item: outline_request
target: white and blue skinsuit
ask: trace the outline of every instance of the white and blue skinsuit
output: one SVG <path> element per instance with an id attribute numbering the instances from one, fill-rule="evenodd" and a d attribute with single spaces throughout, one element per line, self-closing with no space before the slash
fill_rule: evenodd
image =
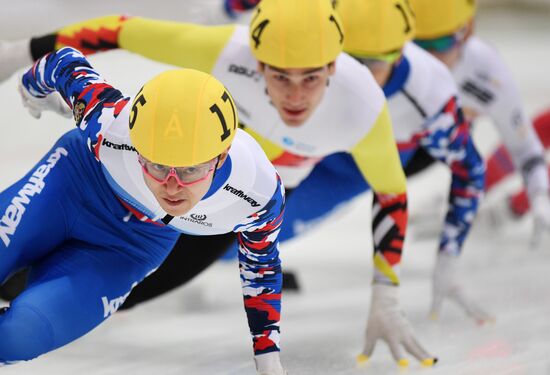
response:
<path id="1" fill-rule="evenodd" d="M 80 53 L 72 48 L 64 48 L 39 60 L 23 77 L 23 85 L 32 95 L 40 97 L 57 90 L 73 109 L 78 128 L 65 134 L 27 175 L 0 194 L 0 280 L 4 280 L 13 272 L 23 267 L 32 267 L 28 287 L 0 317 L 0 363 L 31 359 L 62 346 L 82 336 L 113 314 L 136 285 L 163 262 L 181 233 L 202 236 L 236 232 L 240 245 L 239 265 L 245 306 L 256 354 L 278 351 L 281 278 L 277 236 L 282 219 L 284 192 L 280 179 L 258 144 L 244 132 L 237 130 L 227 161 L 215 175 L 210 189 L 200 202 L 182 217 L 172 217 L 163 211 L 144 181 L 136 150 L 130 142 L 128 123 L 131 101 L 105 82 Z"/>

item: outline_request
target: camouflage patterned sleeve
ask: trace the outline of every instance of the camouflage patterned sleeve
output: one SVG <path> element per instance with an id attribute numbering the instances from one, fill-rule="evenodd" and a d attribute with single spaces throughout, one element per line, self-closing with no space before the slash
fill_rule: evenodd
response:
<path id="1" fill-rule="evenodd" d="M 72 108 L 76 124 L 89 140 L 92 146 L 98 143 L 101 131 L 107 117 L 116 118 L 128 102 L 128 98 L 124 98 L 120 91 L 107 84 L 104 80 L 91 66 L 84 56 L 78 51 L 72 48 L 67 47 L 47 55 L 38 60 L 22 78 L 22 83 L 31 95 L 38 97 L 43 97 L 55 91 L 59 92 L 67 104 Z"/>
<path id="2" fill-rule="evenodd" d="M 282 223 L 284 207 L 284 190 L 280 179 L 277 175 L 278 183 L 277 188 L 268 204 L 259 211 L 249 217 L 249 222 L 241 225 L 235 230 L 238 234 L 239 250 L 239 263 L 244 302 L 250 330 L 253 338 L 254 351 L 256 355 L 280 350 L 279 345 L 282 277 L 278 246 L 278 234 Z"/>
<path id="3" fill-rule="evenodd" d="M 463 243 L 468 233 L 478 209 L 478 205 L 484 189 L 485 168 L 482 160 L 471 138 L 468 124 L 465 119 L 456 97 L 452 97 L 444 106 L 440 112 L 431 119 L 423 136 L 420 140 L 420 144 L 432 157 L 446 163 L 450 167 L 452 174 L 452 180 L 449 198 L 449 207 L 445 220 L 440 246 L 440 251 L 444 251 L 457 256 L 461 251 Z"/>

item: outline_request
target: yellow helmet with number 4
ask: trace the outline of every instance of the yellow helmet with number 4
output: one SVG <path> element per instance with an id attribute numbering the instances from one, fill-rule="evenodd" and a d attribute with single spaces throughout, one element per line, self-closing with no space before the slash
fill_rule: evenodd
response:
<path id="1" fill-rule="evenodd" d="M 344 44 L 344 50 L 354 56 L 374 58 L 398 52 L 402 49 L 405 43 L 413 39 L 415 30 L 415 19 L 408 0 L 336 0 L 336 9 L 340 15 L 346 32 L 346 38 Z"/>
<path id="2" fill-rule="evenodd" d="M 280 68 L 298 68 L 321 67 L 335 60 L 342 50 L 344 39 L 344 33 L 340 19 L 334 9 L 330 0 L 262 0 L 257 6 L 250 23 L 250 47 L 255 57 L 261 62 Z"/>
<path id="3" fill-rule="evenodd" d="M 415 38 L 426 40 L 433 39 L 453 34 L 463 27 L 473 18 L 476 8 L 476 0 L 410 0 L 416 15 L 416 19 L 417 29 Z"/>
<path id="4" fill-rule="evenodd" d="M 130 136 L 133 145 L 143 157 L 154 163 L 170 166 L 190 166 L 206 162 L 216 157 L 229 147 L 235 135 L 238 121 L 233 100 L 223 85 L 211 75 L 193 69 L 180 69 L 163 72 L 146 83 L 133 100 L 130 117 Z"/>

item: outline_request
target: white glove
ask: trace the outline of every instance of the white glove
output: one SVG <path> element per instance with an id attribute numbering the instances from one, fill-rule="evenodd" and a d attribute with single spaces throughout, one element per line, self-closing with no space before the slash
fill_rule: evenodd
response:
<path id="1" fill-rule="evenodd" d="M 543 192 L 535 195 L 531 202 L 531 208 L 534 220 L 533 232 L 531 239 L 531 248 L 537 248 L 541 245 L 545 232 L 550 231 L 550 194 Z"/>
<path id="2" fill-rule="evenodd" d="M 9 78 L 17 70 L 33 63 L 33 60 L 30 51 L 30 39 L 22 39 L 24 40 L 10 41 L 0 41 L 0 82 L 1 82 Z"/>
<path id="3" fill-rule="evenodd" d="M 411 326 L 405 315 L 400 309 L 398 301 L 398 287 L 394 286 L 379 284 L 373 284 L 373 291 L 370 312 L 367 324 L 365 346 L 363 352 L 357 358 L 358 363 L 362 364 L 368 361 L 374 350 L 377 340 L 381 339 L 387 343 L 395 360 L 399 366 L 408 366 L 408 361 L 403 355 L 401 344 L 412 355 L 425 366 L 432 366 L 437 362 L 437 358 L 429 354 L 416 340 Z"/>
<path id="4" fill-rule="evenodd" d="M 271 352 L 269 353 L 263 354 L 255 356 L 254 359 L 258 375 L 287 375 L 287 372 L 284 370 L 280 361 L 280 357 L 279 352 Z"/>
<path id="5" fill-rule="evenodd" d="M 41 116 L 42 111 L 49 110 L 58 113 L 64 117 L 71 118 L 72 116 L 72 112 L 70 108 L 58 92 L 54 92 L 44 97 L 36 97 L 30 94 L 26 88 L 20 82 L 18 88 L 23 104 L 34 118 L 39 119 Z"/>
<path id="6" fill-rule="evenodd" d="M 473 319 L 479 324 L 483 324 L 489 322 L 493 322 L 495 318 L 478 306 L 476 303 L 466 296 L 459 280 L 458 270 L 459 266 L 459 257 L 440 252 L 437 257 L 433 277 L 433 284 L 432 289 L 433 293 L 431 310 L 430 315 L 434 320 L 438 319 L 444 299 L 450 299 L 456 303 Z"/>

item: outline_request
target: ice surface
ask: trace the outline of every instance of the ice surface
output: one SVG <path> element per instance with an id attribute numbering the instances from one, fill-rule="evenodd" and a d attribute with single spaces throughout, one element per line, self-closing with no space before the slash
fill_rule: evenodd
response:
<path id="1" fill-rule="evenodd" d="M 531 218 L 513 221 L 502 214 L 502 199 L 519 184 L 519 178 L 512 178 L 487 197 L 471 237 L 467 241 L 463 256 L 463 275 L 465 285 L 475 299 L 484 304 L 497 318 L 495 325 L 478 327 L 453 305 L 445 305 L 440 322 L 432 322 L 426 318 L 430 299 L 430 279 L 437 243 L 438 220 L 448 187 L 448 173 L 442 168 L 436 168 L 410 182 L 411 227 L 402 266 L 401 302 L 423 345 L 441 359 L 434 369 L 423 369 L 412 359 L 409 374 L 478 375 L 492 374 L 513 375 L 550 374 L 550 245 L 547 240 L 538 252 L 528 249 Z M 2 374 L 254 374 L 251 345 L 243 307 L 236 263 L 218 263 L 184 288 L 129 312 L 117 314 L 106 323 L 80 340 L 36 360 L 2 368 Z M 354 358 L 361 350 L 369 302 L 372 272 L 369 206 L 366 195 L 322 224 L 319 229 L 283 247 L 282 256 L 286 267 L 297 271 L 303 286 L 303 293 L 284 295 L 282 330 L 283 362 L 291 374 L 400 374 L 385 345 L 379 345 L 369 366 L 357 370 Z M 1 0 L 0 38 L 13 39 L 36 33 L 47 32 L 68 22 L 111 13 L 125 13 L 180 20 L 214 23 L 223 22 L 218 0 L 155 2 L 145 0 L 100 2 L 45 0 L 38 2 Z M 548 13 L 493 9 L 480 14 L 477 33 L 498 47 L 517 79 L 529 113 L 533 114 L 550 104 L 550 77 L 546 71 L 550 57 L 550 25 Z M 0 154 L 2 162 L 0 188 L 5 188 L 22 176 L 49 148 L 58 137 L 72 126 L 72 122 L 47 113 L 40 122 L 33 119 L 23 110 L 16 92 L 16 76 L 0 85 Z M 92 57 L 92 63 L 115 85 L 131 95 L 142 83 L 166 67 L 119 51 Z M 497 143 L 497 135 L 486 120 L 476 128 L 476 140 L 485 155 Z"/>

